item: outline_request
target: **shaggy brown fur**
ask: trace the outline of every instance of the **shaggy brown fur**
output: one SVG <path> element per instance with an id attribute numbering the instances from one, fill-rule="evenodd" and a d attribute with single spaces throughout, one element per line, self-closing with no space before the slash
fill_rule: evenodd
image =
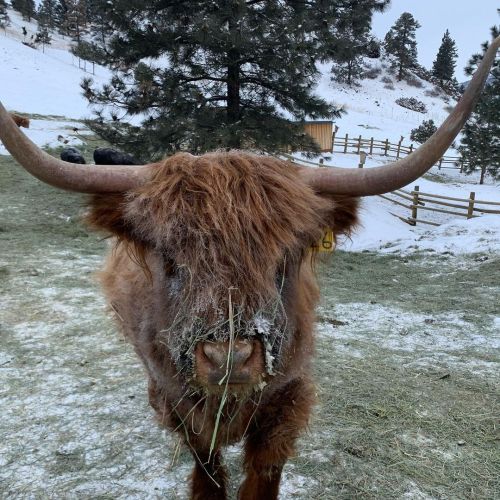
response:
<path id="1" fill-rule="evenodd" d="M 111 252 L 102 275 L 103 286 L 125 336 L 131 341 L 146 367 L 149 377 L 149 399 L 162 425 L 181 432 L 196 461 L 192 482 L 192 499 L 225 499 L 227 479 L 221 456 L 221 447 L 244 439 L 246 478 L 240 489 L 240 499 L 277 499 L 282 467 L 294 451 L 294 443 L 307 424 L 314 396 L 310 373 L 310 361 L 313 350 L 314 309 L 318 296 L 310 248 L 320 237 L 325 226 L 333 227 L 336 234 L 349 232 L 356 221 L 357 200 L 319 196 L 300 180 L 297 167 L 276 159 L 239 152 L 205 154 L 200 157 L 180 153 L 166 160 L 157 170 L 152 180 L 140 188 L 125 194 L 94 196 L 88 220 L 92 226 L 109 231 L 118 237 L 116 248 Z M 201 363 L 195 347 L 199 341 L 228 341 L 230 334 L 229 322 L 236 337 L 257 339 L 266 351 L 266 369 L 259 386 L 214 388 L 199 381 L 196 376 L 197 363 Z M 235 321 L 228 322 L 229 309 L 234 313 Z"/>
<path id="2" fill-rule="evenodd" d="M 20 127 L 29 128 L 30 124 L 30 120 L 28 118 L 12 113 L 11 112 L 11 116 L 14 121 L 18 127 Z"/>

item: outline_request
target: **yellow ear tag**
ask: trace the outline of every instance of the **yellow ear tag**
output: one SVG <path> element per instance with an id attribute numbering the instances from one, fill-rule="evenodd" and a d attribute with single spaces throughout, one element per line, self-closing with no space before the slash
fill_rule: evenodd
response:
<path id="1" fill-rule="evenodd" d="M 313 248 L 320 252 L 334 252 L 336 245 L 336 240 L 332 228 L 326 228 L 323 233 L 322 237 Z"/>

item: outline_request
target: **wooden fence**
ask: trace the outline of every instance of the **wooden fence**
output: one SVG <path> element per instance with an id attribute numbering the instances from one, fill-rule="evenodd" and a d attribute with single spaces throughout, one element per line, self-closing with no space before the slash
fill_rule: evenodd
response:
<path id="1" fill-rule="evenodd" d="M 468 219 L 479 217 L 479 214 L 500 214 L 500 202 L 496 202 L 476 199 L 475 192 L 471 192 L 468 199 L 444 196 L 420 191 L 419 186 L 415 186 L 412 191 L 400 189 L 390 193 L 378 196 L 407 209 L 411 212 L 408 217 L 403 217 L 396 214 L 391 214 L 408 223 L 415 226 L 418 222 L 435 226 L 441 225 L 439 223 L 423 219 L 418 216 L 420 211 L 428 211 L 464 217 Z M 498 207 L 497 209 L 487 207 Z"/>
<path id="2" fill-rule="evenodd" d="M 398 143 L 391 143 L 389 139 L 381 140 L 377 140 L 372 137 L 368 139 L 364 138 L 360 135 L 356 137 L 349 137 L 349 133 L 342 137 L 338 136 L 338 131 L 334 128 L 332 139 L 332 152 L 349 153 L 359 154 L 363 152 L 370 155 L 376 154 L 391 157 L 398 159 L 412 153 L 416 148 L 413 144 L 407 145 L 403 145 L 403 136 Z M 439 169 L 444 168 L 448 168 L 459 169 L 461 173 L 467 164 L 458 156 L 443 156 L 436 164 Z"/>
<path id="3" fill-rule="evenodd" d="M 411 212 L 408 217 L 398 215 L 391 212 L 392 215 L 411 225 L 422 223 L 439 227 L 440 223 L 423 219 L 418 217 L 419 211 L 427 211 L 464 217 L 469 219 L 481 216 L 483 214 L 496 214 L 500 215 L 500 201 L 489 201 L 476 199 L 475 192 L 470 192 L 469 198 L 459 198 L 440 195 L 420 191 L 419 186 L 415 186 L 411 191 L 401 189 L 379 196 L 397 205 L 407 209 Z M 319 167 L 326 167 L 321 159 L 319 164 L 308 160 L 298 160 L 290 155 L 284 154 L 280 156 L 294 163 L 303 164 Z M 358 167 L 363 167 L 361 162 Z"/>

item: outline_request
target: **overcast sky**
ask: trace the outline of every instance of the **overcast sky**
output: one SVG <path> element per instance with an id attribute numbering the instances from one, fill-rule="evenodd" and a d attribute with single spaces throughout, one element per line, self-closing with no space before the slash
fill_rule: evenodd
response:
<path id="1" fill-rule="evenodd" d="M 389 8 L 382 14 L 375 14 L 373 21 L 373 32 L 379 38 L 383 39 L 390 28 L 403 12 L 410 12 L 422 26 L 416 32 L 419 62 L 426 68 L 430 69 L 438 51 L 444 31 L 448 28 L 452 38 L 456 41 L 458 52 L 456 71 L 456 77 L 460 82 L 468 78 L 464 76 L 463 69 L 471 55 L 479 51 L 481 43 L 490 39 L 490 27 L 500 23 L 500 17 L 497 13 L 497 8 L 500 8 L 500 0 L 392 0 Z"/>

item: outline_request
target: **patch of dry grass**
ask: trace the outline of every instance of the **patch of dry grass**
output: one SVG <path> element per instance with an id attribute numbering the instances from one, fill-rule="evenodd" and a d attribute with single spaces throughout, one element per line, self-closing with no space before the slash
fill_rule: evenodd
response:
<path id="1" fill-rule="evenodd" d="M 318 267 L 322 278 L 323 297 L 315 367 L 320 401 L 308 434 L 300 441 L 298 455 L 285 468 L 282 499 L 421 498 L 485 499 L 500 498 L 499 470 L 500 360 L 496 349 L 493 317 L 499 313 L 499 258 L 488 258 L 416 255 L 408 257 L 337 253 L 332 261 Z M 92 277 L 106 245 L 84 230 L 77 220 L 84 198 L 48 188 L 19 170 L 8 157 L 0 157 L 0 295 L 0 498 L 44 498 L 48 491 L 56 498 L 186 498 L 186 480 L 193 462 L 187 449 L 179 450 L 177 437 L 162 432 L 156 425 L 146 399 L 145 374 L 131 350 L 115 333 Z M 415 349 L 381 341 L 386 337 L 385 322 L 360 321 L 364 309 L 397 311 L 403 340 L 430 333 L 425 342 L 415 344 Z M 235 493 L 239 467 L 238 450 L 230 449 L 227 455 Z M 448 342 L 432 343 L 432 333 L 448 337 Z M 475 369 L 480 360 L 490 367 L 487 373 Z M 426 318 L 417 325 L 414 318 Z"/>

